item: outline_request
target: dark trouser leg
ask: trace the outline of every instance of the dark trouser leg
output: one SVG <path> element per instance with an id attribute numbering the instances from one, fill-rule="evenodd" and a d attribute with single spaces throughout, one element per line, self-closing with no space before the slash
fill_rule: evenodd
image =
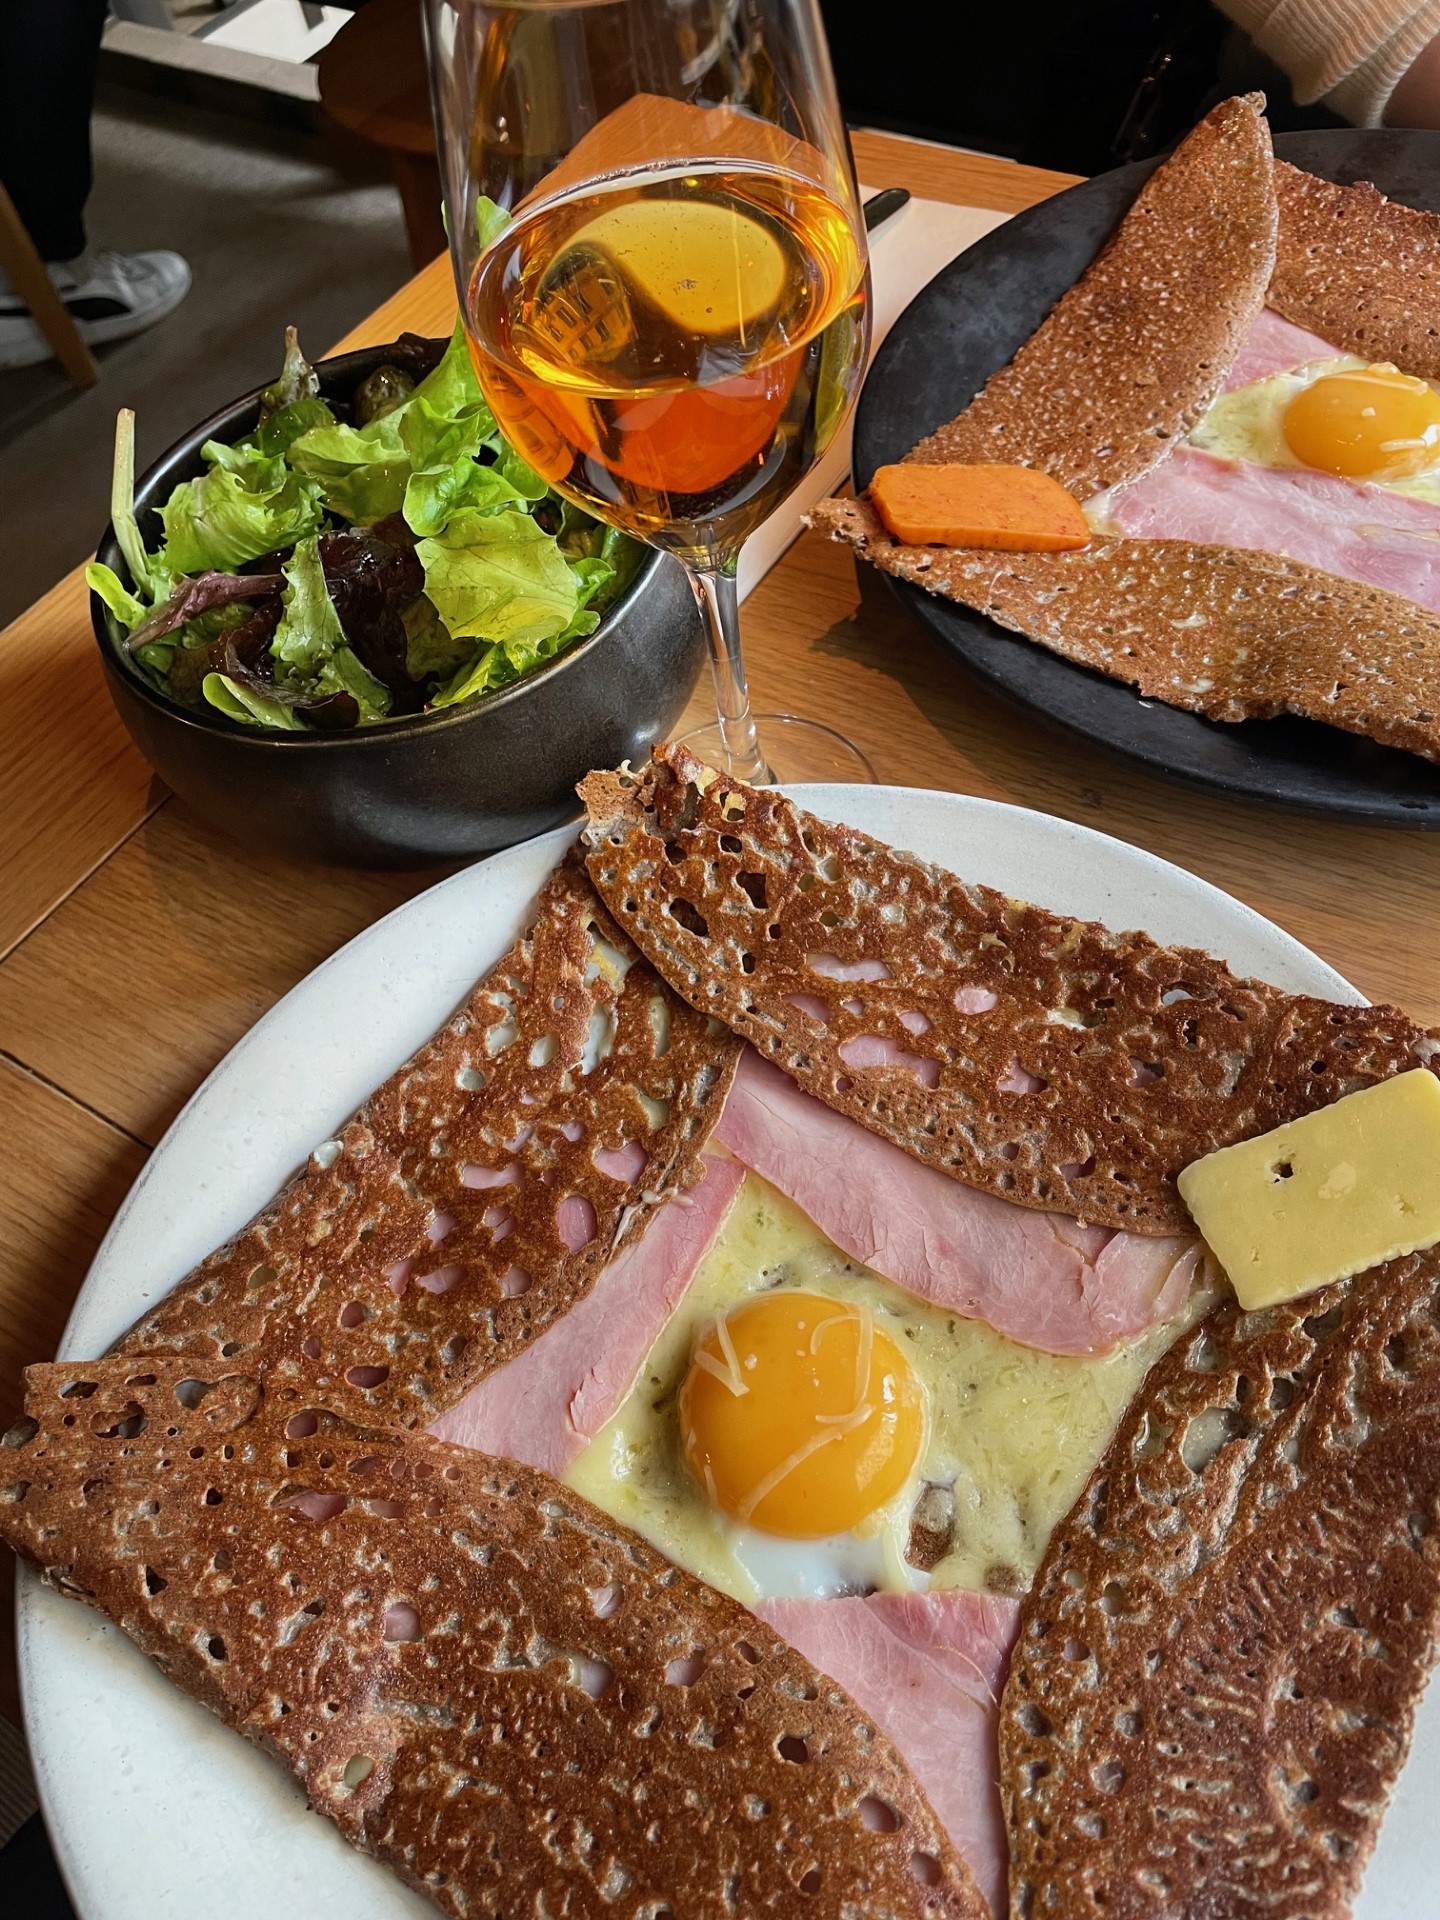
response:
<path id="1" fill-rule="evenodd" d="M 47 261 L 69 260 L 82 252 L 86 243 L 83 212 L 91 184 L 90 122 L 100 39 L 107 0 L 0 0 L 0 177 L 41 257 Z"/>

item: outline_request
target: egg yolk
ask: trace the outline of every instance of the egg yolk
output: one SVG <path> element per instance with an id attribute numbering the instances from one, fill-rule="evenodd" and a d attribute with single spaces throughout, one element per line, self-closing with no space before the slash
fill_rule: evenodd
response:
<path id="1" fill-rule="evenodd" d="M 1306 466 L 1345 477 L 1391 479 L 1416 474 L 1440 460 L 1440 395 L 1422 380 L 1384 364 L 1322 376 L 1290 400 L 1283 416 L 1283 435 L 1293 455 Z"/>
<path id="2" fill-rule="evenodd" d="M 781 1290 L 748 1300 L 714 1323 L 697 1345 L 678 1400 L 682 1451 L 689 1470 L 714 1506 L 756 1529 L 793 1538 L 818 1538 L 851 1530 L 903 1488 L 920 1452 L 925 1430 L 924 1390 L 904 1356 L 864 1307 L 805 1292 Z"/>

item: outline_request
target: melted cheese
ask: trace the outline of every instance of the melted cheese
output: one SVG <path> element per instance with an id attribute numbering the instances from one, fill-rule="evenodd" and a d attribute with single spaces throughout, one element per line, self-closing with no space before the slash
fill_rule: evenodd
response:
<path id="1" fill-rule="evenodd" d="M 1030 1580 L 1055 1525 L 1074 1503 L 1147 1368 L 1208 1300 L 1198 1292 L 1185 1316 L 1099 1357 L 1056 1356 L 1019 1345 L 981 1324 L 920 1301 L 843 1256 L 793 1204 L 750 1173 L 721 1232 L 679 1308 L 660 1333 L 626 1401 L 565 1476 L 571 1486 L 710 1583 L 746 1601 L 776 1594 L 917 1586 L 1018 1589 Z M 682 1461 L 675 1405 L 696 1342 L 718 1314 L 759 1289 L 795 1287 L 868 1308 L 924 1385 L 928 1435 L 917 1468 L 901 1493 L 853 1534 L 821 1541 L 764 1541 L 710 1507 Z M 955 1516 L 950 1549 L 926 1577 L 905 1560 L 914 1509 L 928 1485 L 949 1489 Z"/>

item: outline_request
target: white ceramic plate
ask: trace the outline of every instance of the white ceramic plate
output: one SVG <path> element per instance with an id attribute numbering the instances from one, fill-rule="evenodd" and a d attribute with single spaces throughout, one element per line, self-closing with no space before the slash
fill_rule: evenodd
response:
<path id="1" fill-rule="evenodd" d="M 130 1643 L 93 1612 L 46 1591 L 30 1576 L 21 1582 L 18 1621 L 26 1720 L 44 1811 L 80 1920 L 249 1920 L 281 1912 L 380 1920 L 434 1913 L 433 1907 L 345 1845 L 327 1821 L 309 1814 L 293 1781 L 166 1683 Z M 370 928 L 299 984 L 229 1054 L 186 1107 L 151 1158 L 98 1252 L 65 1334 L 61 1355 L 93 1358 L 207 1252 L 253 1215 L 302 1161 L 431 1032 L 510 943 L 574 830 L 564 829 L 451 877 Z M 1320 959 L 1249 909 L 1186 872 L 1106 836 L 1047 816 L 947 793 L 821 785 L 804 790 L 805 803 L 964 874 L 1060 911 L 1211 950 L 1237 970 L 1286 988 L 1353 1002 L 1362 997 Z M 1410 1920 L 1432 1911 L 1440 1866 L 1440 1688 L 1422 1710 L 1415 1745 L 1357 1906 L 1357 1920 Z"/>

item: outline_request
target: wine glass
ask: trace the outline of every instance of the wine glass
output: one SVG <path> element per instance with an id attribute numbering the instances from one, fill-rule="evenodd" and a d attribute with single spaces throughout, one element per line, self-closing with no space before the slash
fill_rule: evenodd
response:
<path id="1" fill-rule="evenodd" d="M 486 398 L 508 438 L 554 490 L 612 526 L 675 555 L 687 568 L 707 629 L 719 724 L 688 738 L 699 755 L 749 783 L 776 777 L 874 779 L 866 758 L 831 728 L 785 715 L 753 716 L 740 644 L 735 567 L 741 545 L 818 461 L 848 413 L 864 365 L 869 333 L 869 263 L 854 173 L 815 0 L 427 0 L 427 38 L 452 256 L 471 354 Z"/>

